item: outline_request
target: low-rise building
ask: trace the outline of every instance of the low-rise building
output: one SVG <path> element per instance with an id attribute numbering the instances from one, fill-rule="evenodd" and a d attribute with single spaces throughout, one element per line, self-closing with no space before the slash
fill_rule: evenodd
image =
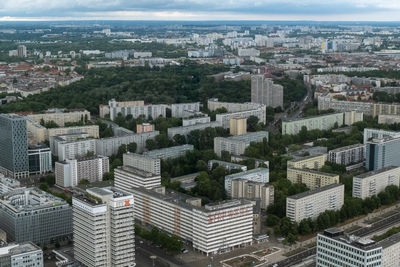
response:
<path id="1" fill-rule="evenodd" d="M 336 125 L 340 127 L 343 125 L 344 117 L 344 113 L 332 113 L 334 114 L 329 114 L 311 117 L 291 120 L 286 121 L 282 121 L 282 134 L 293 135 L 298 134 L 302 128 L 302 127 L 306 127 L 308 131 L 316 129 L 321 130 L 328 130 L 332 128 Z"/>
<path id="2" fill-rule="evenodd" d="M 43 267 L 44 265 L 43 256 L 43 252 L 41 248 L 31 242 L 25 242 L 23 243 L 13 243 L 6 245 L 0 247 L 0 266 L 5 267 L 26 267 L 30 266 L 39 267 Z"/>
<path id="3" fill-rule="evenodd" d="M 251 142 L 262 142 L 266 138 L 268 142 L 269 137 L 268 132 L 264 131 L 260 131 L 256 132 L 248 133 L 243 135 L 235 136 L 225 138 L 223 137 L 214 137 L 214 152 L 219 156 L 221 156 L 223 150 L 224 151 L 228 152 L 233 155 L 240 155 L 244 153 L 246 148 L 249 146 Z"/>
<path id="4" fill-rule="evenodd" d="M 364 199 L 376 195 L 385 190 L 386 186 L 394 185 L 399 186 L 400 178 L 400 167 L 389 166 L 378 171 L 372 171 L 358 175 L 353 177 L 353 182 L 352 193 L 353 197 Z"/>
<path id="5" fill-rule="evenodd" d="M 97 125 L 86 125 L 82 126 L 63 127 L 59 128 L 51 128 L 47 129 L 47 131 L 46 140 L 50 140 L 51 137 L 53 137 L 61 135 L 76 134 L 80 134 L 84 133 L 88 134 L 89 137 L 94 138 L 99 138 L 99 126 Z"/>
<path id="6" fill-rule="evenodd" d="M 244 179 L 236 179 L 231 181 L 231 198 L 242 198 L 251 200 L 254 199 L 260 199 L 260 205 L 261 209 L 267 209 L 269 205 L 274 204 L 274 188 L 271 184 L 267 184 L 258 182 L 254 182 Z"/>
<path id="7" fill-rule="evenodd" d="M 217 166 L 221 166 L 223 167 L 229 171 L 234 170 L 247 171 L 247 166 L 234 163 L 217 160 L 209 160 L 208 163 L 208 169 L 211 170 L 216 163 Z"/>
<path id="8" fill-rule="evenodd" d="M 61 187 L 74 187 L 78 185 L 81 180 L 85 179 L 92 183 L 93 182 L 102 181 L 105 173 L 109 172 L 109 158 L 104 156 L 92 156 L 90 157 L 84 157 L 77 159 L 70 160 L 68 159 L 64 161 L 60 162 L 56 162 L 55 167 L 55 174 L 56 184 Z"/>
<path id="9" fill-rule="evenodd" d="M 328 173 L 318 171 L 309 169 L 287 168 L 287 179 L 294 183 L 300 183 L 304 184 L 311 190 L 328 185 L 332 184 L 339 183 L 339 175 Z"/>
<path id="10" fill-rule="evenodd" d="M 344 184 L 331 184 L 326 186 L 287 197 L 286 202 L 286 216 L 291 219 L 291 221 L 299 223 L 304 219 L 316 219 L 318 215 L 328 210 L 340 210 L 344 203 Z"/>
<path id="11" fill-rule="evenodd" d="M 135 201 L 135 218 L 144 224 L 154 226 L 167 233 L 175 235 L 190 242 L 194 249 L 208 255 L 230 251 L 237 248 L 252 244 L 253 230 L 253 206 L 251 202 L 246 200 L 230 200 L 201 206 L 201 199 L 186 195 L 163 188 L 147 189 L 142 187 L 128 189 L 134 195 Z"/>
<path id="12" fill-rule="evenodd" d="M 366 145 L 364 144 L 357 144 L 353 145 L 347 146 L 332 150 L 329 151 L 328 156 L 328 161 L 334 163 L 348 166 L 349 165 L 356 164 L 365 161 L 366 149 Z"/>
<path id="13" fill-rule="evenodd" d="M 189 144 L 185 144 L 185 145 L 176 146 L 148 151 L 142 154 L 148 157 L 162 159 L 164 160 L 177 158 L 185 155 L 187 151 L 192 151 L 194 150 L 194 146 Z"/>
<path id="14" fill-rule="evenodd" d="M 230 183 L 234 180 L 239 179 L 243 179 L 248 180 L 254 182 L 264 183 L 264 184 L 269 182 L 269 169 L 265 168 L 256 168 L 258 169 L 254 169 L 243 172 L 232 174 L 225 176 L 224 183 L 225 189 L 229 195 L 230 193 L 231 195 L 232 184 Z"/>

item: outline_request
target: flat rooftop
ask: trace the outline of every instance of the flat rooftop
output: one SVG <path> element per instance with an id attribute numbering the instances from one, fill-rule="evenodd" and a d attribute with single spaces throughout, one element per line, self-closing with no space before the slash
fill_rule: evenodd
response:
<path id="1" fill-rule="evenodd" d="M 41 249 L 37 246 L 34 244 L 30 242 L 26 242 L 24 243 L 19 243 L 21 244 L 13 243 L 9 244 L 6 246 L 0 247 L 0 256 L 11 255 L 16 255 L 29 252 L 37 251 L 41 251 Z"/>
<path id="2" fill-rule="evenodd" d="M 346 146 L 331 150 L 328 152 L 338 152 L 345 151 L 351 149 L 362 147 L 367 146 L 364 144 L 356 144 L 352 145 Z"/>
<path id="3" fill-rule="evenodd" d="M 400 233 L 396 233 L 398 234 L 395 234 L 378 242 L 377 244 L 380 246 L 382 246 L 383 249 L 391 246 L 400 242 Z"/>
<path id="4" fill-rule="evenodd" d="M 334 115 L 340 115 L 340 114 L 344 115 L 343 113 L 339 112 L 335 112 L 333 113 L 332 113 L 321 115 L 307 117 L 295 119 L 289 119 L 282 121 L 285 122 L 289 122 L 300 121 L 305 120 L 318 118 L 327 117 Z"/>
<path id="5" fill-rule="evenodd" d="M 368 238 L 360 237 L 353 235 L 348 235 L 344 233 L 344 231 L 339 228 L 332 228 L 330 229 L 326 229 L 322 235 L 329 237 L 338 241 L 365 251 L 366 251 L 381 247 L 379 244 L 372 240 Z"/>
<path id="6" fill-rule="evenodd" d="M 233 177 L 249 175 L 249 174 L 253 174 L 263 172 L 269 172 L 269 169 L 267 168 L 257 168 L 250 170 L 236 173 L 225 176 L 225 178 L 229 178 Z"/>
<path id="7" fill-rule="evenodd" d="M 388 171 L 398 168 L 400 168 L 400 167 L 393 166 L 390 166 L 383 168 L 377 171 L 372 171 L 360 174 L 356 176 L 354 176 L 354 178 L 358 178 L 362 179 L 375 175 Z"/>
<path id="8" fill-rule="evenodd" d="M 313 155 L 301 157 L 300 158 L 296 158 L 292 160 L 288 161 L 291 162 L 299 162 L 310 159 L 320 157 L 325 154 L 320 154 L 318 155 Z"/>
<path id="9" fill-rule="evenodd" d="M 290 169 L 298 171 L 307 172 L 311 173 L 318 174 L 326 176 L 333 177 L 340 176 L 337 174 L 327 173 L 318 171 L 316 170 L 311 169 L 293 168 L 289 167 L 288 169 Z"/>
<path id="10" fill-rule="evenodd" d="M 116 169 L 121 169 L 121 170 L 129 172 L 142 177 L 153 177 L 158 176 L 160 175 L 156 175 L 150 172 L 144 171 L 145 170 L 140 170 L 136 168 L 126 165 L 122 166 L 120 166 Z"/>
<path id="11" fill-rule="evenodd" d="M 289 196 L 286 198 L 295 199 L 299 199 L 319 193 L 332 189 L 337 187 L 344 186 L 344 185 L 339 183 L 337 184 L 332 184 L 325 186 L 317 188 L 313 190 L 306 191 L 295 195 Z"/>

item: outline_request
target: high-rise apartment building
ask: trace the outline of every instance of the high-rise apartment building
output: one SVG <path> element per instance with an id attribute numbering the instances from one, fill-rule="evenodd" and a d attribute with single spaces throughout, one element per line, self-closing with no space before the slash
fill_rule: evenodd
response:
<path id="1" fill-rule="evenodd" d="M 109 101 L 109 108 L 110 120 L 114 120 L 120 112 L 125 118 L 128 115 L 132 115 L 134 119 L 143 115 L 147 119 L 151 119 L 149 118 L 155 119 L 161 116 L 166 118 L 166 105 L 145 105 L 139 101 L 134 101 L 131 106 L 129 102 L 118 102 L 114 99 Z"/>
<path id="2" fill-rule="evenodd" d="M 274 84 L 273 80 L 265 77 L 262 73 L 261 75 L 252 75 L 251 80 L 251 103 L 258 103 L 275 108 L 278 107 L 283 107 L 283 85 Z"/>
<path id="3" fill-rule="evenodd" d="M 253 182 L 245 179 L 237 179 L 231 181 L 231 196 L 233 199 L 237 198 L 250 199 L 248 200 L 260 199 L 260 205 L 261 209 L 267 209 L 269 205 L 274 204 L 274 189 L 273 185 L 264 183 L 257 182 Z"/>
<path id="4" fill-rule="evenodd" d="M 327 154 L 323 153 L 325 154 L 316 155 L 312 155 L 303 157 L 299 157 L 292 160 L 287 161 L 287 168 L 309 169 L 313 169 L 317 170 L 321 168 L 325 163 L 327 158 Z"/>
<path id="5" fill-rule="evenodd" d="M 372 171 L 358 175 L 354 176 L 353 179 L 352 196 L 363 199 L 376 195 L 385 190 L 386 186 L 394 185 L 399 186 L 400 180 L 400 167 L 389 166 L 381 169 L 377 171 Z"/>
<path id="6" fill-rule="evenodd" d="M 6 232 L 8 241 L 23 242 L 30 241 L 36 244 L 46 245 L 48 243 L 72 237 L 72 210 L 69 204 L 65 201 L 46 192 L 33 188 L 15 190 L 4 195 L 0 201 L 0 228 Z"/>
<path id="7" fill-rule="evenodd" d="M 134 208 L 134 197 L 130 194 L 111 187 L 106 188 L 92 188 L 88 189 L 84 192 L 75 194 L 72 201 L 73 209 L 74 254 L 75 259 L 86 267 L 131 267 L 135 266 Z"/>
<path id="8" fill-rule="evenodd" d="M 27 57 L 27 49 L 25 45 L 19 45 L 17 48 L 17 53 L 18 57 L 24 58 Z"/>
<path id="9" fill-rule="evenodd" d="M 198 112 L 200 111 L 200 103 L 198 102 L 194 102 L 196 103 L 187 103 L 171 104 L 171 116 L 173 117 L 180 118 L 184 118 L 189 117 L 194 115 Z"/>
<path id="10" fill-rule="evenodd" d="M 298 223 L 305 219 L 311 218 L 312 219 L 316 219 L 320 213 L 324 212 L 327 210 L 340 210 L 344 203 L 344 184 L 332 184 L 326 186 L 287 197 L 286 202 L 286 216 L 290 218 L 293 221 Z"/>
<path id="11" fill-rule="evenodd" d="M 64 126 L 66 124 L 64 123 L 72 122 L 87 121 L 91 120 L 91 115 L 89 111 L 85 110 L 71 110 L 67 112 L 65 112 L 65 110 L 54 109 L 41 114 L 33 114 L 26 116 L 29 118 L 38 123 L 44 122 L 48 122 L 52 121 L 56 123 L 56 124 L 60 126 Z"/>
<path id="12" fill-rule="evenodd" d="M 148 156 L 134 153 L 127 153 L 123 155 L 123 164 L 124 166 L 128 166 L 151 173 L 156 175 L 160 175 L 161 171 L 161 160 L 157 158 L 153 158 Z"/>
<path id="13" fill-rule="evenodd" d="M 96 154 L 96 140 L 89 138 L 88 134 L 71 134 L 67 135 L 62 135 L 50 138 L 50 147 L 53 154 L 58 157 L 58 161 L 63 161 L 69 159 L 74 159 L 85 156 L 89 153 Z"/>
<path id="14" fill-rule="evenodd" d="M 294 183 L 300 183 L 304 184 L 311 190 L 328 185 L 332 184 L 339 183 L 339 175 L 336 174 L 326 173 L 310 169 L 287 168 L 287 179 Z"/>
<path id="15" fill-rule="evenodd" d="M 363 114 L 362 112 L 352 111 L 347 111 L 349 112 L 344 112 L 344 124 L 349 126 L 352 125 L 357 122 L 362 121 L 363 121 Z"/>
<path id="16" fill-rule="evenodd" d="M 63 162 L 56 162 L 55 167 L 55 177 L 57 185 L 63 187 L 74 187 L 78 185 L 81 180 L 85 179 L 92 183 L 93 182 L 102 181 L 105 173 L 109 172 L 109 158 L 104 156 L 90 156 L 88 157 L 83 157 L 78 159 L 62 161 Z"/>
<path id="17" fill-rule="evenodd" d="M 232 135 L 242 135 L 247 133 L 247 118 L 231 118 L 230 121 L 230 127 L 229 127 L 231 136 Z"/>
<path id="18" fill-rule="evenodd" d="M 223 151 L 228 152 L 233 155 L 242 155 L 245 151 L 245 149 L 249 146 L 251 142 L 262 142 L 264 138 L 269 139 L 269 134 L 265 131 L 260 131 L 256 132 L 248 133 L 247 134 L 229 137 L 226 138 L 222 137 L 214 137 L 214 152 L 220 157 Z"/>
<path id="19" fill-rule="evenodd" d="M 393 166 L 400 167 L 400 159 L 399 155 L 400 147 L 400 137 L 394 138 L 387 137 L 389 138 L 378 139 L 374 139 L 367 141 L 366 146 L 366 166 L 367 170 L 372 171 L 378 171 L 386 167 Z"/>
<path id="20" fill-rule="evenodd" d="M 228 194 L 231 194 L 232 188 L 232 181 L 238 179 L 244 179 L 249 181 L 262 183 L 264 184 L 269 182 L 269 169 L 265 168 L 257 168 L 250 170 L 246 171 L 232 174 L 225 176 L 224 181 L 225 190 L 226 190 Z"/>
<path id="21" fill-rule="evenodd" d="M 30 242 L 24 243 L 12 243 L 4 246 L 0 246 L 0 266 L 5 267 L 44 267 L 43 256 L 43 252 L 40 247 Z"/>
<path id="22" fill-rule="evenodd" d="M 343 125 L 344 117 L 344 113 L 332 113 L 334 114 L 329 114 L 298 119 L 282 121 L 282 134 L 294 135 L 299 133 L 302 127 L 306 127 L 308 131 L 316 129 L 323 130 L 328 130 L 332 128 L 337 124 L 339 127 Z"/>
<path id="23" fill-rule="evenodd" d="M 26 121 L 24 117 L 12 114 L 0 114 L 0 171 L 7 176 L 14 178 L 21 178 L 29 176 L 28 141 L 27 138 Z"/>
<path id="24" fill-rule="evenodd" d="M 349 165 L 359 163 L 365 161 L 366 148 L 366 144 L 354 144 L 356 145 L 352 145 L 339 148 L 332 150 L 329 151 L 328 156 L 328 161 L 334 163 L 344 165 Z"/>

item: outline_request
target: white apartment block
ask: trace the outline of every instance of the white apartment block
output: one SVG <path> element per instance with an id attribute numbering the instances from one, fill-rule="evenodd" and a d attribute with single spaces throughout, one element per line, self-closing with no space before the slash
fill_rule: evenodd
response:
<path id="1" fill-rule="evenodd" d="M 363 199 L 376 195 L 385 190 L 386 186 L 393 185 L 399 186 L 400 180 L 400 167 L 389 166 L 378 171 L 372 171 L 358 175 L 353 177 L 353 189 L 352 196 Z"/>
<path id="2" fill-rule="evenodd" d="M 111 137 L 107 138 L 96 139 L 96 153 L 102 155 L 107 156 L 111 156 L 117 153 L 120 146 L 125 144 L 126 145 L 135 142 L 137 145 L 137 152 L 142 152 L 145 148 L 147 139 L 154 139 L 158 134 L 159 136 L 159 131 L 153 131 L 151 132 L 146 132 L 138 134 L 133 133 L 124 135 Z"/>
<path id="3" fill-rule="evenodd" d="M 308 131 L 316 129 L 321 130 L 328 130 L 332 128 L 337 124 L 339 127 L 343 125 L 344 117 L 344 113 L 335 113 L 331 114 L 317 116 L 286 121 L 282 121 L 282 135 L 288 134 L 289 135 L 294 135 L 299 133 L 302 127 L 306 127 Z"/>
<path id="4" fill-rule="evenodd" d="M 228 152 L 232 155 L 242 155 L 245 151 L 245 149 L 249 146 L 251 142 L 262 142 L 265 137 L 268 141 L 269 137 L 268 132 L 264 131 L 260 131 L 256 132 L 248 133 L 247 134 L 229 137 L 226 138 L 222 137 L 214 137 L 214 152 L 219 156 L 221 156 L 223 150 L 224 151 Z"/>
<path id="5" fill-rule="evenodd" d="M 269 169 L 265 168 L 257 168 L 255 169 L 250 170 L 243 172 L 237 173 L 225 176 L 224 181 L 224 185 L 226 192 L 227 190 L 228 195 L 230 195 L 232 191 L 232 181 L 238 179 L 244 179 L 249 181 L 262 183 L 264 184 L 269 182 Z"/>
<path id="6" fill-rule="evenodd" d="M 314 169 L 317 170 L 321 168 L 325 163 L 327 159 L 327 154 L 321 154 L 319 155 L 312 155 L 304 157 L 302 157 L 287 161 L 287 168 L 310 169 Z"/>
<path id="7" fill-rule="evenodd" d="M 400 132 L 390 131 L 389 130 L 377 129 L 366 128 L 364 129 L 363 140 L 363 144 L 366 144 L 368 140 L 373 139 L 381 139 L 389 137 L 395 138 L 400 137 Z"/>
<path id="8" fill-rule="evenodd" d="M 238 51 L 238 56 L 243 57 L 256 57 L 260 56 L 260 51 L 254 48 L 239 48 Z"/>
<path id="9" fill-rule="evenodd" d="M 185 103 L 175 104 L 171 104 L 171 115 L 172 117 L 181 118 L 186 118 L 192 116 L 198 112 L 200 111 L 200 103 L 198 102 L 194 102 L 196 103 Z"/>
<path id="10" fill-rule="evenodd" d="M 212 128 L 221 127 L 221 125 L 219 122 L 215 121 L 212 122 L 195 124 L 193 125 L 183 126 L 168 128 L 167 132 L 169 138 L 173 138 L 176 134 L 182 135 L 186 137 L 189 133 L 195 130 L 203 130 L 207 128 Z"/>
<path id="11" fill-rule="evenodd" d="M 117 102 L 118 106 L 121 107 L 138 106 L 144 106 L 144 101 L 142 100 L 137 100 L 135 101 L 129 101 Z M 110 115 L 110 106 L 108 105 L 99 104 L 99 114 L 101 118 L 103 118 L 107 115 Z"/>
<path id="12" fill-rule="evenodd" d="M 69 159 L 73 159 L 87 155 L 89 152 L 96 154 L 96 139 L 84 139 L 88 135 L 73 135 L 75 136 L 67 135 L 59 136 L 52 138 L 50 143 L 53 155 L 57 156 L 59 161 L 63 161 Z M 82 140 L 78 137 L 81 136 Z"/>
<path id="13" fill-rule="evenodd" d="M 250 199 L 248 200 L 260 199 L 260 205 L 261 209 L 267 209 L 269 205 L 274 204 L 274 188 L 272 185 L 263 183 L 254 182 L 244 179 L 237 179 L 231 181 L 231 197 L 234 199 L 239 198 Z"/>
<path id="14" fill-rule="evenodd" d="M 357 144 L 353 145 L 347 146 L 332 150 L 329 151 L 328 156 L 328 161 L 334 163 L 348 166 L 354 164 L 359 163 L 365 161 L 366 151 L 366 145 L 364 144 Z"/>
<path id="15" fill-rule="evenodd" d="M 156 158 L 149 157 L 144 155 L 133 153 L 127 153 L 123 155 L 123 166 L 129 166 L 136 169 L 151 173 L 156 175 L 160 175 L 161 171 L 161 163 L 160 159 Z"/>
<path id="16" fill-rule="evenodd" d="M 244 111 L 258 109 L 263 107 L 266 106 L 258 103 L 247 102 L 245 103 L 224 102 L 220 102 L 217 98 L 212 98 L 207 100 L 207 107 L 210 111 L 214 111 L 221 108 L 225 108 L 227 111 L 231 113 Z"/>
<path id="17" fill-rule="evenodd" d="M 72 122 L 87 121 L 91 120 L 91 116 L 89 111 L 85 110 L 72 110 L 68 112 L 62 112 L 58 110 L 54 110 L 54 112 L 50 112 L 41 114 L 35 114 L 27 115 L 27 117 L 39 123 L 40 123 L 42 119 L 44 122 L 48 122 L 53 121 L 58 125 L 64 127 L 65 123 Z"/>
<path id="18" fill-rule="evenodd" d="M 247 167 L 246 165 L 242 165 L 230 162 L 228 162 L 217 160 L 209 160 L 208 163 L 208 169 L 211 171 L 214 165 L 215 164 L 219 166 L 221 166 L 230 171 L 233 170 L 247 171 Z"/>
<path id="19" fill-rule="evenodd" d="M 189 126 L 199 124 L 210 123 L 211 121 L 209 116 L 203 116 L 199 117 L 183 119 L 182 122 L 182 126 Z"/>
<path id="20" fill-rule="evenodd" d="M 353 236 L 345 235 L 344 231 L 337 228 L 324 230 L 324 233 L 319 233 L 317 236 L 317 242 L 316 265 L 318 267 L 345 266 L 348 267 L 352 266 L 367 267 L 383 266 L 382 263 L 382 247 L 370 239 Z"/>
<path id="21" fill-rule="evenodd" d="M 231 251 L 232 250 L 252 243 L 253 229 L 253 207 L 251 201 L 241 200 L 229 200 L 222 202 L 201 206 L 201 199 L 196 198 L 163 188 L 158 188 L 151 190 L 140 188 L 133 188 L 129 190 L 135 196 L 135 218 L 145 224 L 151 225 L 169 233 L 189 241 L 193 244 L 194 249 L 208 255 Z"/>
<path id="22" fill-rule="evenodd" d="M 391 124 L 400 123 L 400 115 L 379 115 L 378 118 L 378 123 L 381 124 Z"/>
<path id="23" fill-rule="evenodd" d="M 83 193 L 75 195 L 72 200 L 73 212 L 74 254 L 74 258 L 80 263 L 88 267 L 136 267 L 135 258 L 134 217 L 134 199 L 132 195 L 111 187 L 106 188 L 92 188 L 88 189 Z"/>
<path id="24" fill-rule="evenodd" d="M 328 173 L 320 172 L 315 170 L 307 169 L 287 168 L 287 179 L 294 183 L 300 183 L 304 184 L 311 190 L 322 187 L 332 184 L 339 183 L 339 175 Z"/>
<path id="25" fill-rule="evenodd" d="M 135 118 L 139 118 L 138 117 L 143 115 L 146 119 L 150 118 L 155 119 L 161 116 L 166 118 L 166 105 L 160 104 L 162 105 L 139 105 L 142 103 L 135 103 L 135 105 L 129 106 L 130 105 L 126 106 L 125 105 L 121 106 L 120 103 L 113 99 L 109 101 L 109 105 L 110 119 L 114 120 L 120 112 L 125 118 L 128 115 L 132 115 L 134 119 Z"/>
<path id="26" fill-rule="evenodd" d="M 382 267 L 394 267 L 394 266 L 398 267 L 400 264 L 400 233 L 397 233 L 379 242 L 376 244 L 382 247 Z"/>
<path id="27" fill-rule="evenodd" d="M 291 196 L 287 197 L 286 202 L 286 216 L 290 218 L 293 221 L 299 223 L 304 219 L 316 219 L 318 215 L 328 210 L 340 210 L 344 202 L 344 184 L 332 184 L 326 186 L 315 189 Z"/>
<path id="28" fill-rule="evenodd" d="M 31 242 L 25 242 L 23 243 L 11 243 L 0 247 L 0 266 L 11 267 L 43 267 L 44 265 L 43 256 L 43 252 L 41 248 Z"/>
<path id="29" fill-rule="evenodd" d="M 265 77 L 262 73 L 258 75 L 252 75 L 251 80 L 251 102 L 256 103 L 263 104 L 274 108 L 279 107 L 283 107 L 283 99 L 284 91 L 283 86 L 278 84 L 274 84 L 273 80 Z"/>
<path id="30" fill-rule="evenodd" d="M 266 107 L 264 106 L 257 109 L 253 109 L 244 111 L 242 111 L 227 113 L 217 114 L 216 117 L 216 121 L 219 122 L 224 129 L 228 129 L 230 126 L 230 120 L 236 118 L 248 118 L 252 116 L 254 116 L 258 118 L 259 119 L 259 123 L 266 123 Z"/>
<path id="31" fill-rule="evenodd" d="M 98 156 L 96 157 L 90 157 L 71 160 L 67 160 L 62 162 L 56 162 L 55 167 L 55 177 L 57 185 L 63 187 L 74 187 L 78 185 L 81 180 L 85 179 L 92 183 L 93 182 L 102 181 L 104 173 L 109 172 L 109 158 L 104 156 Z"/>
<path id="32" fill-rule="evenodd" d="M 194 150 L 194 146 L 189 144 L 183 144 L 185 145 L 176 146 L 165 148 L 148 151 L 147 151 L 142 154 L 148 157 L 161 159 L 165 160 L 166 159 L 171 159 L 180 157 L 185 156 L 186 152 Z"/>
<path id="33" fill-rule="evenodd" d="M 116 188 L 123 190 L 134 187 L 143 187 L 147 189 L 155 188 L 156 187 L 161 186 L 161 177 L 159 174 L 155 174 L 126 165 L 125 166 L 121 166 L 115 169 L 114 170 L 114 183 Z"/>

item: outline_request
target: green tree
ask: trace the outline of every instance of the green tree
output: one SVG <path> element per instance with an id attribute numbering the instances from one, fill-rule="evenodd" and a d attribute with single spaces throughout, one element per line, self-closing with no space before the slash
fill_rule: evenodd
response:
<path id="1" fill-rule="evenodd" d="M 156 141 L 152 139 L 148 139 L 147 141 L 146 139 L 146 148 L 149 150 L 153 150 L 158 148 L 157 145 Z"/>
<path id="2" fill-rule="evenodd" d="M 137 149 L 137 144 L 134 142 L 132 142 L 128 144 L 127 147 L 127 151 L 133 153 L 135 153 Z"/>

